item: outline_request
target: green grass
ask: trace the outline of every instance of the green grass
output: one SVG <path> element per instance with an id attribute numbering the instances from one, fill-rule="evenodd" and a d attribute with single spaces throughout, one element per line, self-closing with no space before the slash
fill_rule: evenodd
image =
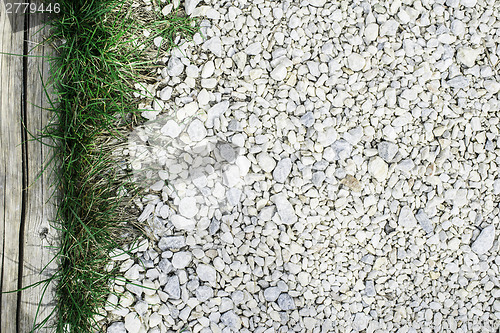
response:
<path id="1" fill-rule="evenodd" d="M 37 331 L 40 326 L 55 322 L 53 327 L 56 332 L 82 332 L 103 331 L 97 325 L 96 319 L 110 292 L 110 281 L 117 276 L 117 267 L 108 272 L 105 267 L 110 261 L 109 254 L 112 250 L 135 239 L 139 234 L 132 226 L 136 217 L 130 209 L 132 200 L 138 189 L 129 179 L 127 171 L 118 166 L 111 153 L 113 148 L 126 141 L 124 134 L 141 121 L 137 100 L 132 97 L 134 80 L 155 77 L 156 64 L 151 57 L 162 53 L 149 47 L 154 37 L 163 36 L 165 41 L 160 51 L 166 51 L 175 46 L 176 36 L 191 37 L 197 30 L 196 22 L 192 19 L 180 16 L 181 11 L 175 11 L 168 17 L 158 15 L 159 6 L 155 6 L 156 12 L 142 12 L 130 10 L 129 3 L 121 0 L 58 0 L 61 6 L 61 14 L 50 23 L 53 27 L 49 42 L 56 47 L 56 55 L 52 60 L 51 82 L 46 83 L 55 87 L 56 95 L 52 99 L 50 111 L 55 115 L 54 122 L 43 131 L 41 137 L 54 139 L 55 154 L 51 161 L 57 178 L 58 210 L 56 226 L 61 236 L 57 256 L 58 270 L 51 280 L 56 282 L 56 311 L 51 318 L 46 318 L 32 330 Z M 141 32 L 145 28 L 152 30 L 152 34 L 147 38 Z"/>

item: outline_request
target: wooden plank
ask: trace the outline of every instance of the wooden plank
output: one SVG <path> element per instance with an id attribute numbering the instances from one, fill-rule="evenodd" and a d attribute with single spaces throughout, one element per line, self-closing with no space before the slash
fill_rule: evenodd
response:
<path id="1" fill-rule="evenodd" d="M 29 186 L 26 193 L 26 210 L 23 234 L 23 249 L 22 286 L 28 286 L 51 276 L 57 267 L 54 261 L 42 272 L 54 256 L 56 250 L 49 248 L 56 246 L 57 235 L 50 223 L 55 219 L 56 211 L 52 186 L 53 182 L 51 169 L 42 172 L 45 165 L 51 157 L 51 148 L 35 140 L 27 142 L 27 150 L 26 154 Z M 26 71 L 26 127 L 29 133 L 36 135 L 50 122 L 50 112 L 44 109 L 51 107 L 44 90 L 51 92 L 50 86 L 43 86 L 43 82 L 47 82 L 49 78 L 49 63 L 46 58 L 52 55 L 53 50 L 44 41 L 48 34 L 50 28 L 42 26 L 47 17 L 39 14 L 29 16 L 28 43 L 28 55 L 37 57 L 28 57 Z M 45 291 L 45 284 L 22 291 L 19 307 L 19 332 L 31 332 L 34 324 L 38 324 L 51 314 L 54 309 L 54 299 L 55 283 L 51 283 Z M 35 332 L 49 332 L 50 323 L 43 330 L 38 328 Z"/>
<path id="2" fill-rule="evenodd" d="M 0 54 L 0 191 L 0 234 L 2 239 L 0 245 L 0 256 L 2 261 L 1 280 L 1 290 L 5 292 L 18 289 L 18 274 L 20 229 L 22 222 L 22 136 L 21 123 L 22 101 L 23 57 Z M 24 16 L 20 15 L 13 15 L 7 18 L 4 1 L 0 0 L 0 52 L 23 55 Z M 1 294 L 0 313 L 0 331 L 4 333 L 17 332 L 17 311 L 18 293 Z"/>

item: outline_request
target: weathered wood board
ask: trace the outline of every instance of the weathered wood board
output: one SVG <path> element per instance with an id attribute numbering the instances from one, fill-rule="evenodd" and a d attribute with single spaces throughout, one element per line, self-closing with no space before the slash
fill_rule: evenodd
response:
<path id="1" fill-rule="evenodd" d="M 51 172 L 40 173 L 44 164 L 50 157 L 50 148 L 37 141 L 30 140 L 29 132 L 36 135 L 49 121 L 50 113 L 41 109 L 49 106 L 42 82 L 46 82 L 49 74 L 49 63 L 44 57 L 50 56 L 51 50 L 49 46 L 41 43 L 47 35 L 48 28 L 42 28 L 41 21 L 46 19 L 39 14 L 30 15 L 6 15 L 4 0 L 0 0 L 0 103 L 0 213 L 0 228 L 1 288 L 2 292 L 16 290 L 35 283 L 52 275 L 56 267 L 54 261 L 42 274 L 42 270 L 54 256 L 57 238 L 51 223 L 55 218 L 55 209 L 52 185 L 53 181 Z M 0 294 L 0 332 L 30 332 L 36 323 L 40 322 L 54 310 L 53 302 L 54 282 L 46 288 L 42 285 L 17 292 Z M 35 332 L 46 332 L 53 331 L 47 328 Z"/>

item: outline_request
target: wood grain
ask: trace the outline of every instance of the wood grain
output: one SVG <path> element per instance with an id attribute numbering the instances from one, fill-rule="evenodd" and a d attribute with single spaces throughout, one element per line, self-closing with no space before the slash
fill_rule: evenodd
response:
<path id="1" fill-rule="evenodd" d="M 29 133 L 37 136 L 51 118 L 50 113 L 43 109 L 49 106 L 43 83 L 49 80 L 49 63 L 45 57 L 52 55 L 54 51 L 47 45 L 42 43 L 48 32 L 48 28 L 44 28 L 42 23 L 46 18 L 38 14 L 26 16 L 20 15 L 6 16 L 4 0 L 0 0 L 0 73 L 0 251 L 1 265 L 0 282 L 2 292 L 11 291 L 34 284 L 52 275 L 57 267 L 55 261 L 50 264 L 56 250 L 49 247 L 57 247 L 57 235 L 50 224 L 55 218 L 56 207 L 53 192 L 53 174 L 49 171 L 42 173 L 45 164 L 52 155 L 51 148 L 35 140 L 26 141 L 30 138 Z M 44 284 L 19 292 L 0 294 L 0 333 L 20 332 L 31 332 L 36 324 L 44 320 L 54 309 L 54 282 L 46 288 Z M 34 332 L 51 332 L 50 326 L 43 329 L 35 329 Z M 49 95 L 52 90 L 47 86 Z"/>
<path id="2" fill-rule="evenodd" d="M 1 290 L 4 292 L 18 289 L 19 255 L 20 232 L 22 221 L 22 178 L 23 174 L 22 167 L 22 132 L 21 128 L 23 73 L 23 56 L 0 54 L 0 191 L 0 232 L 1 236 L 0 247 L 2 264 L 1 277 Z M 5 4 L 0 0 L 0 52 L 23 55 L 23 37 L 24 17 L 20 15 L 13 15 L 9 18 L 5 13 Z M 17 332 L 17 313 L 18 293 L 1 294 L 0 313 L 0 331 L 6 333 Z"/>
<path id="3" fill-rule="evenodd" d="M 56 215 L 55 199 L 52 186 L 54 182 L 52 166 L 43 172 L 44 168 L 52 156 L 51 148 L 36 140 L 29 140 L 26 149 L 28 184 L 25 197 L 26 205 L 26 213 L 24 221 L 23 240 L 22 285 L 27 286 L 35 283 L 52 275 L 57 267 L 55 262 L 49 264 L 54 255 L 56 250 L 50 247 L 56 247 L 57 234 L 51 225 Z M 29 15 L 28 43 L 28 54 L 26 66 L 26 115 L 25 124 L 28 132 L 36 136 L 49 123 L 51 116 L 50 111 L 46 110 L 50 105 L 46 92 L 50 95 L 52 91 L 51 86 L 47 84 L 49 80 L 49 63 L 47 57 L 53 56 L 53 51 L 47 43 L 43 43 L 49 32 L 49 27 L 44 27 L 43 23 L 46 19 L 41 15 Z M 49 316 L 54 309 L 54 282 L 46 288 L 45 284 L 22 291 L 19 306 L 19 332 L 28 332 L 37 324 Z M 37 332 L 50 332 L 49 328 L 35 330 Z M 45 140 L 46 145 L 54 143 Z"/>

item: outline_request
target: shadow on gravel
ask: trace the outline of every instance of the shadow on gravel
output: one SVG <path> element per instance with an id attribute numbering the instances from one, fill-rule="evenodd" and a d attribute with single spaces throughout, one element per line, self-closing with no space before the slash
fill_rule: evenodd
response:
<path id="1" fill-rule="evenodd" d="M 131 168 L 133 180 L 140 188 L 166 192 L 171 199 L 178 197 L 180 199 L 187 196 L 193 197 L 202 196 L 198 201 L 206 200 L 212 200 L 210 206 L 217 205 L 222 212 L 235 206 L 240 202 L 241 192 L 241 181 L 236 161 L 240 153 L 240 148 L 215 136 L 207 136 L 203 133 L 193 133 L 190 125 L 194 122 L 202 123 L 196 118 L 178 124 L 171 116 L 161 117 L 137 127 L 128 136 L 126 152 L 127 161 Z M 202 139 L 194 142 L 189 139 L 194 136 Z M 213 202 L 214 198 L 218 202 Z"/>

